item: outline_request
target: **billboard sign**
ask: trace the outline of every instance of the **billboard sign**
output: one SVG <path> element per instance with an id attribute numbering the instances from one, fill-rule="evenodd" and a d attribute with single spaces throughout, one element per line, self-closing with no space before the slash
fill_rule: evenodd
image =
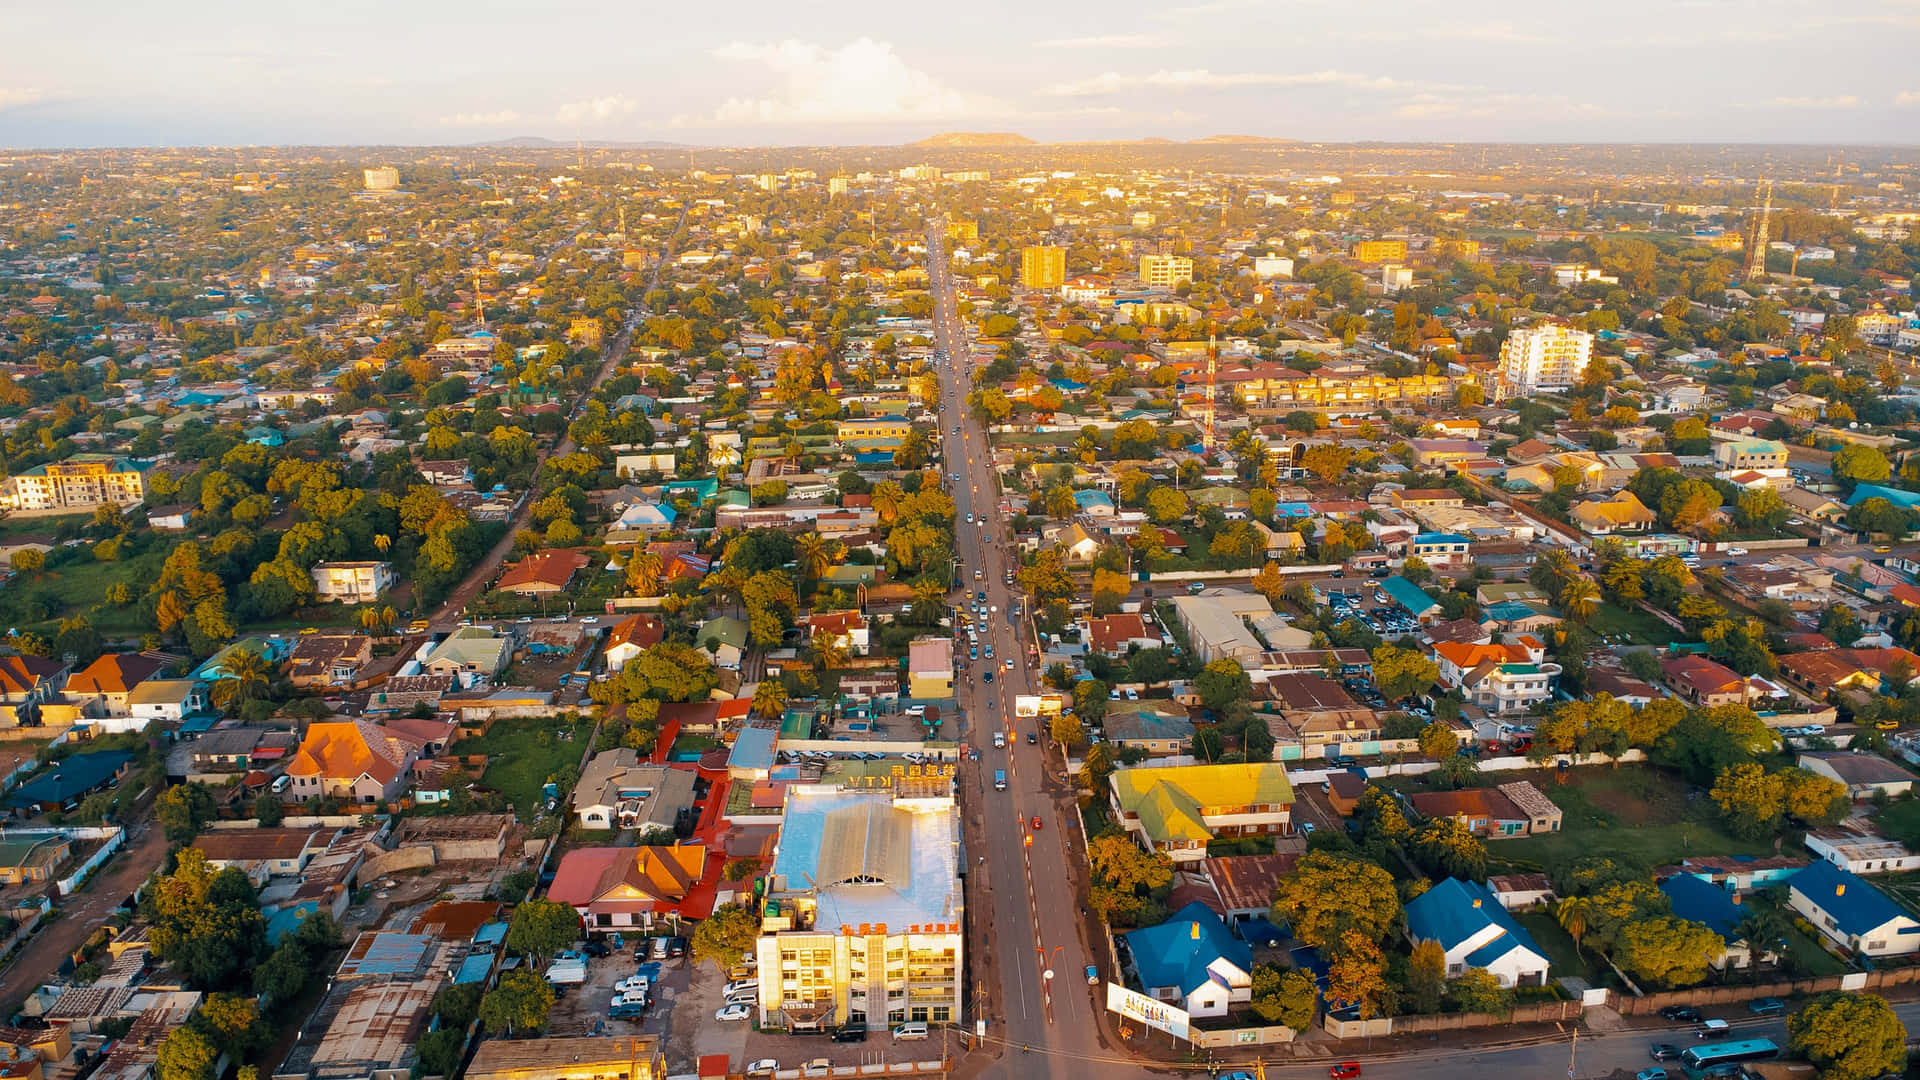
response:
<path id="1" fill-rule="evenodd" d="M 1189 1013 L 1110 981 L 1107 985 L 1107 1009 L 1149 1027 L 1169 1034 L 1177 1038 L 1190 1040 Z"/>

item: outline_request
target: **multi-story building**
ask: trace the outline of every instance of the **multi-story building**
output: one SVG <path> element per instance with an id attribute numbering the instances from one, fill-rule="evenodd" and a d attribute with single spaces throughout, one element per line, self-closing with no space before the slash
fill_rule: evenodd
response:
<path id="1" fill-rule="evenodd" d="M 1311 409 L 1336 414 L 1367 414 L 1381 407 L 1451 403 L 1460 385 L 1474 381 L 1470 376 L 1443 374 L 1420 374 L 1398 377 L 1369 372 L 1361 375 L 1306 373 L 1290 368 L 1264 365 L 1246 372 L 1244 379 L 1232 372 L 1222 372 L 1219 381 L 1229 386 L 1236 402 L 1244 407 L 1282 410 Z"/>
<path id="2" fill-rule="evenodd" d="M 1581 377 L 1590 361 L 1593 335 L 1554 322 L 1514 330 L 1502 346 L 1498 366 L 1497 399 L 1530 395 L 1544 391 L 1560 391 L 1571 387 Z"/>
<path id="3" fill-rule="evenodd" d="M 1407 258 L 1407 243 L 1402 240 L 1365 240 L 1355 242 L 1352 249 L 1352 255 L 1356 260 L 1366 263 L 1405 262 Z"/>
<path id="4" fill-rule="evenodd" d="M 356 561 L 352 562 L 323 562 L 315 564 L 310 571 L 315 585 L 317 601 L 350 604 L 371 603 L 395 583 L 396 577 L 391 563 L 383 561 Z"/>
<path id="5" fill-rule="evenodd" d="M 363 170 L 364 186 L 368 191 L 388 191 L 397 190 L 399 183 L 399 173 L 396 167 L 389 166 L 381 166 Z"/>
<path id="6" fill-rule="evenodd" d="M 963 982 L 964 902 L 958 876 L 960 829 L 951 765 L 896 770 L 896 775 L 847 786 L 797 785 L 788 788 L 777 854 L 762 907 L 762 934 L 757 943 L 761 1024 L 781 1024 L 791 1031 L 816 1031 L 847 1024 L 948 1023 L 960 1018 L 966 990 Z"/>
<path id="7" fill-rule="evenodd" d="M 1111 803 L 1117 820 L 1145 849 L 1166 853 L 1177 864 L 1203 861 L 1209 841 L 1239 837 L 1290 834 L 1293 797 L 1285 766 L 1277 762 L 1255 763 L 1128 768 L 1115 770 L 1109 777 Z"/>
<path id="8" fill-rule="evenodd" d="M 1784 469 L 1788 467 L 1788 448 L 1780 441 L 1765 439 L 1743 439 L 1718 442 L 1714 448 L 1716 463 L 1724 469 L 1749 470 Z"/>
<path id="9" fill-rule="evenodd" d="M 1183 283 L 1191 283 L 1193 279 L 1193 262 L 1191 258 L 1168 255 L 1146 255 L 1141 258 L 1139 274 L 1142 285 L 1152 288 L 1174 288 Z"/>
<path id="10" fill-rule="evenodd" d="M 464 1073 L 473 1080 L 659 1080 L 667 1074 L 659 1036 L 601 1036 L 550 1036 L 532 1039 L 488 1039 L 482 1042 Z"/>
<path id="11" fill-rule="evenodd" d="M 1460 689 L 1469 702 L 1495 714 L 1523 711 L 1552 697 L 1552 680 L 1562 671 L 1559 665 L 1544 662 L 1544 646 L 1530 635 L 1522 635 L 1514 640 L 1498 644 L 1473 644 L 1451 641 L 1437 642 L 1432 648 L 1442 685 Z"/>
<path id="12" fill-rule="evenodd" d="M 19 511 L 61 509 L 84 510 L 108 504 L 127 505 L 138 503 L 144 498 L 144 476 L 139 466 L 124 458 L 85 454 L 73 456 L 65 461 L 34 466 L 10 477 L 0 487 L 0 507 Z"/>
<path id="13" fill-rule="evenodd" d="M 1064 248 L 1053 246 L 1026 246 L 1021 251 L 1021 282 L 1028 289 L 1057 289 L 1065 283 L 1066 252 Z"/>

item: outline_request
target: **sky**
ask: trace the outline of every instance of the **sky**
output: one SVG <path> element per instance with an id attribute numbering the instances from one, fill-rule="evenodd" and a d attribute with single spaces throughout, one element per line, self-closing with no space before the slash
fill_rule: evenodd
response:
<path id="1" fill-rule="evenodd" d="M 526 134 L 564 140 L 659 140 L 709 146 L 894 144 L 945 131 L 1013 131 L 1045 142 L 1242 134 L 1321 141 L 1646 141 L 1920 144 L 1920 0 L 1545 0 L 1527 5 L 1493 0 L 992 0 L 934 5 L 856 0 L 682 4 L 496 0 L 340 0 L 301 4 L 254 0 L 77 0 L 61 4 L 0 0 L 9 46 L 0 52 L 0 146 L 465 144 Z"/>

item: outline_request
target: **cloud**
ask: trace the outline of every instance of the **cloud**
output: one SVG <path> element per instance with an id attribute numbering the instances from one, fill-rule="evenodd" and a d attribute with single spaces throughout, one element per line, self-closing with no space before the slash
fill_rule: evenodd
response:
<path id="1" fill-rule="evenodd" d="M 1038 42 L 1037 47 L 1047 49 L 1079 50 L 1084 49 L 1130 49 L 1159 47 L 1165 43 L 1165 39 L 1157 35 L 1141 34 L 1111 34 L 1093 36 L 1055 39 Z"/>
<path id="2" fill-rule="evenodd" d="M 1200 90 L 1264 87 L 1334 86 L 1352 89 L 1387 90 L 1408 88 L 1408 84 L 1387 77 L 1333 70 L 1298 73 L 1241 72 L 1235 73 L 1214 72 L 1206 69 L 1162 70 L 1142 75 L 1125 75 L 1111 71 L 1089 78 L 1054 85 L 1041 91 L 1047 96 L 1070 97 L 1099 96 L 1144 87 L 1171 90 L 1194 89 Z"/>
<path id="3" fill-rule="evenodd" d="M 519 122 L 521 116 L 516 110 L 505 109 L 489 113 L 459 113 L 440 118 L 439 123 L 443 126 L 468 127 L 493 127 L 509 125 Z"/>
<path id="4" fill-rule="evenodd" d="M 1761 103 L 1766 107 L 1818 109 L 1844 109 L 1858 107 L 1861 103 L 1861 99 L 1853 94 L 1827 97 L 1776 97 Z"/>
<path id="5" fill-rule="evenodd" d="M 732 42 L 713 53 L 718 60 L 759 65 L 773 76 L 777 84 L 767 97 L 730 97 L 712 115 L 712 122 L 729 125 L 824 123 L 829 124 L 879 120 L 955 117 L 1002 110 L 1000 104 L 960 92 L 903 60 L 892 44 L 862 37 L 837 48 L 792 39 L 765 43 Z M 700 123 L 697 118 L 676 118 L 676 125 Z"/>
<path id="6" fill-rule="evenodd" d="M 36 88 L 16 87 L 0 87 L 0 110 L 32 104 L 39 101 L 43 96 L 42 92 Z"/>
<path id="7" fill-rule="evenodd" d="M 1199 2 L 1161 10 L 1151 16 L 1157 21 L 1172 22 L 1267 6 L 1266 0 L 1203 0 Z"/>
<path id="8" fill-rule="evenodd" d="M 1920 106 L 1920 91 L 1902 91 L 1895 96 L 1892 103 L 1898 106 Z"/>
<path id="9" fill-rule="evenodd" d="M 1417 93 L 1393 110 L 1395 116 L 1410 119 L 1472 118 L 1481 119 L 1528 113 L 1550 113 L 1557 116 L 1573 115 L 1600 117 L 1621 115 L 1616 110 L 1590 103 L 1576 101 L 1563 95 L 1492 93 L 1475 88 L 1459 96 L 1428 92 Z"/>
<path id="10" fill-rule="evenodd" d="M 599 124 L 634 113 L 640 104 L 623 94 L 617 94 L 568 103 L 560 106 L 555 117 L 564 124 Z"/>

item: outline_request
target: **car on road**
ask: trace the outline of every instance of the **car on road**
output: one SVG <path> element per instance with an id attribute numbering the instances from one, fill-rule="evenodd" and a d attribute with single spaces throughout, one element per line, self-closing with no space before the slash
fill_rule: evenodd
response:
<path id="1" fill-rule="evenodd" d="M 1085 971 L 1087 981 L 1089 985 L 1097 985 L 1100 981 L 1100 977 L 1096 966 L 1091 964 L 1086 966 Z"/>
<path id="2" fill-rule="evenodd" d="M 1820 736 L 1825 734 L 1826 730 L 1825 726 L 1821 724 L 1809 724 L 1803 725 L 1800 729 L 1800 734 L 1807 736 Z"/>
<path id="3" fill-rule="evenodd" d="M 1351 756 L 1343 755 L 1335 755 L 1326 759 L 1329 766 L 1336 768 L 1350 768 L 1357 765 L 1357 760 Z"/>
<path id="4" fill-rule="evenodd" d="M 1669 1080 L 1669 1074 L 1666 1069 L 1659 1067 L 1652 1067 L 1635 1073 L 1635 1080 Z"/>
<path id="5" fill-rule="evenodd" d="M 1694 1032 L 1694 1038 L 1704 1040 L 1719 1039 L 1724 1038 L 1731 1034 L 1732 1029 L 1727 1021 L 1718 1019 L 1710 1019 L 1700 1022 Z"/>
<path id="6" fill-rule="evenodd" d="M 1217 1080 L 1255 1080 L 1254 1074 L 1243 1070 L 1236 1070 L 1229 1072 L 1220 1074 Z"/>
<path id="7" fill-rule="evenodd" d="M 1733 546 L 1726 549 L 1726 553 L 1731 556 L 1738 557 L 1748 555 L 1748 550 L 1743 547 L 1737 546 Z"/>
<path id="8" fill-rule="evenodd" d="M 1331 1066 L 1329 1070 L 1330 1080 L 1354 1080 L 1362 1075 L 1361 1065 L 1356 1061 L 1349 1060 L 1337 1063 Z"/>
<path id="9" fill-rule="evenodd" d="M 1026 735 L 1026 740 L 1029 745 L 1037 744 L 1037 737 L 1036 733 L 1030 732 Z"/>
<path id="10" fill-rule="evenodd" d="M 1009 672 L 1013 670 L 1014 664 L 1012 659 L 1008 658 L 1003 661 L 1005 670 Z"/>
<path id="11" fill-rule="evenodd" d="M 719 1022 L 726 1022 L 743 1021 L 749 1018 L 751 1010 L 748 1005 L 741 1003 L 730 1003 L 715 1012 L 715 1020 Z"/>
<path id="12" fill-rule="evenodd" d="M 1672 1005 L 1659 1009 L 1659 1015 L 1664 1019 L 1678 1023 L 1699 1023 L 1703 1017 L 1698 1009 L 1688 1006 Z"/>
<path id="13" fill-rule="evenodd" d="M 1770 997 L 1751 1000 L 1748 1004 L 1748 1011 L 1754 1015 L 1761 1016 L 1778 1015 L 1784 1013 L 1786 1007 L 1784 1002 L 1777 998 Z"/>
<path id="14" fill-rule="evenodd" d="M 1038 816 L 1033 816 L 1030 821 L 1030 828 L 1035 831 L 1040 831 L 1042 828 L 1042 819 Z"/>
<path id="15" fill-rule="evenodd" d="M 993 746 L 996 748 L 1005 748 L 1006 744 L 1005 733 L 996 731 L 993 737 Z"/>
<path id="16" fill-rule="evenodd" d="M 1673 1044 L 1667 1043 L 1654 1043 L 1650 1048 L 1650 1055 L 1654 1061 L 1668 1061 L 1679 1060 L 1681 1053 L 1681 1048 Z"/>
<path id="17" fill-rule="evenodd" d="M 994 673 L 991 671 L 987 671 L 984 676 L 984 681 L 991 684 L 994 680 Z"/>

